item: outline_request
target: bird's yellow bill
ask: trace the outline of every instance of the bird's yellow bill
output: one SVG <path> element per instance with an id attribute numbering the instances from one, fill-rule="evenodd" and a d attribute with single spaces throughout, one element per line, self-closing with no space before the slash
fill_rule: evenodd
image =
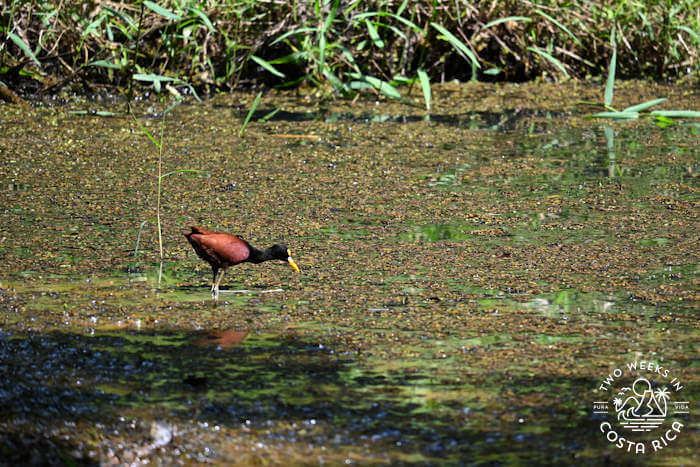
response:
<path id="1" fill-rule="evenodd" d="M 298 273 L 300 273 L 300 269 L 296 263 L 292 258 L 290 253 L 289 250 L 287 250 L 288 256 L 287 260 L 291 267 Z"/>

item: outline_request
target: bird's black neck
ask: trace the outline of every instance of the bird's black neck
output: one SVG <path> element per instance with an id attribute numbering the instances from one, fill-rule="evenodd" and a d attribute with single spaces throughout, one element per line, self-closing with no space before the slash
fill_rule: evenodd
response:
<path id="1" fill-rule="evenodd" d="M 272 255 L 272 250 L 270 248 L 263 250 L 258 250 L 257 248 L 250 246 L 250 254 L 247 260 L 249 262 L 257 264 L 266 261 L 274 259 Z"/>

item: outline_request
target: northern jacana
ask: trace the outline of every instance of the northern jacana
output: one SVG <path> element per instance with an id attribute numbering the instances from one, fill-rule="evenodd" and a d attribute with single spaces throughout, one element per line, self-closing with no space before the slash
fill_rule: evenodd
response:
<path id="1" fill-rule="evenodd" d="M 299 274 L 300 269 L 291 256 L 289 249 L 284 245 L 276 244 L 264 250 L 258 250 L 243 239 L 233 234 L 211 231 L 202 228 L 191 226 L 191 232 L 184 232 L 185 236 L 199 257 L 211 265 L 213 273 L 212 297 L 217 301 L 219 292 L 219 285 L 227 268 L 244 262 L 259 263 L 270 260 L 280 260 L 288 262 L 293 269 Z"/>

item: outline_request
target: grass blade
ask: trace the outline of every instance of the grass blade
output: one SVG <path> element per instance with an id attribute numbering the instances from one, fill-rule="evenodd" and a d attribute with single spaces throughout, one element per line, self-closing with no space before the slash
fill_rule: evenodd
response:
<path id="1" fill-rule="evenodd" d="M 88 64 L 87 66 L 95 66 L 99 67 L 117 69 L 121 69 L 122 67 L 121 66 L 111 62 L 109 62 L 105 60 L 98 60 Z"/>
<path id="2" fill-rule="evenodd" d="M 608 75 L 604 95 L 604 102 L 606 106 L 610 106 L 612 104 L 614 93 L 614 86 L 616 70 L 616 60 L 617 50 L 615 36 L 615 25 L 613 25 L 611 32 L 611 43 L 613 51 L 609 67 Z"/>
<path id="3" fill-rule="evenodd" d="M 422 89 L 427 111 L 430 112 L 431 108 L 431 89 L 429 77 L 425 71 L 420 68 L 417 72 L 418 76 Z"/>
<path id="4" fill-rule="evenodd" d="M 112 15 L 122 20 L 129 28 L 134 30 L 138 28 L 134 21 L 130 16 L 126 14 L 109 7 L 109 6 L 104 5 L 104 1 L 101 7 Z"/>
<path id="5" fill-rule="evenodd" d="M 134 74 L 132 79 L 139 81 L 151 82 L 156 93 L 161 93 L 161 82 L 170 82 L 175 80 L 174 78 L 168 77 L 162 75 L 158 75 L 151 73 L 149 74 Z"/>
<path id="6" fill-rule="evenodd" d="M 531 51 L 540 55 L 550 62 L 566 76 L 569 76 L 565 68 L 561 62 L 554 57 L 548 53 L 536 47 L 528 47 L 527 50 Z"/>
<path id="7" fill-rule="evenodd" d="M 533 20 L 531 18 L 522 16 L 511 16 L 509 17 L 503 18 L 492 21 L 483 26 L 480 30 L 481 31 L 494 26 L 505 22 L 514 21 L 532 22 Z"/>
<path id="8" fill-rule="evenodd" d="M 397 14 L 400 15 L 404 11 L 408 4 L 408 0 L 404 0 L 397 10 Z"/>
<path id="9" fill-rule="evenodd" d="M 365 83 L 387 97 L 392 99 L 403 100 L 398 90 L 390 84 L 377 78 L 371 76 L 354 73 L 351 73 L 348 75 L 356 79 L 361 83 Z"/>
<path id="10" fill-rule="evenodd" d="M 151 135 L 151 134 L 141 123 L 135 116 L 133 112 L 130 112 L 134 120 L 140 128 L 143 133 L 147 135 L 156 146 L 160 149 L 161 149 L 161 143 Z"/>
<path id="11" fill-rule="evenodd" d="M 397 37 L 404 41 L 409 40 L 405 33 L 393 25 L 384 25 L 384 27 L 395 33 Z"/>
<path id="12" fill-rule="evenodd" d="M 150 82 L 165 82 L 174 81 L 177 79 L 162 75 L 158 75 L 153 73 L 145 74 L 141 73 L 133 74 L 133 78 L 136 80 Z"/>
<path id="13" fill-rule="evenodd" d="M 353 17 L 353 19 L 358 21 L 369 17 L 378 16 L 382 17 L 384 16 L 392 18 L 398 21 L 403 23 L 417 32 L 424 35 L 426 34 L 426 31 L 414 23 L 398 15 L 392 13 L 386 12 L 369 12 L 359 14 Z"/>
<path id="14" fill-rule="evenodd" d="M 298 34 L 301 34 L 313 32 L 317 32 L 318 28 L 304 27 L 300 28 L 289 31 L 283 34 L 273 41 L 270 45 L 273 45 L 285 39 L 290 36 Z"/>
<path id="15" fill-rule="evenodd" d="M 318 35 L 319 39 L 318 46 L 319 53 L 318 64 L 317 68 L 320 75 L 323 75 L 325 70 L 326 45 L 327 45 L 325 32 L 319 31 Z"/>
<path id="16" fill-rule="evenodd" d="M 153 2 L 147 0 L 142 3 L 147 7 L 156 13 L 168 19 L 176 21 L 181 21 L 183 17 Z"/>
<path id="17" fill-rule="evenodd" d="M 92 22 L 86 27 L 84 32 L 82 33 L 81 38 L 84 39 L 89 35 L 93 33 L 98 27 L 102 23 L 106 16 L 106 13 L 102 13 L 97 19 Z M 95 34 L 96 37 L 99 37 L 99 34 Z"/>
<path id="18" fill-rule="evenodd" d="M 370 21 L 366 20 L 365 23 L 370 37 L 375 46 L 381 49 L 385 48 L 384 47 L 384 43 L 379 34 L 376 28 Z"/>
<path id="19" fill-rule="evenodd" d="M 478 59 L 474 53 L 462 42 L 446 29 L 440 25 L 433 22 L 431 22 L 431 26 L 437 30 L 443 36 L 437 36 L 449 42 L 465 59 L 466 60 L 471 61 L 473 67 L 481 68 Z"/>
<path id="20" fill-rule="evenodd" d="M 8 35 L 11 40 L 32 60 L 38 65 L 36 66 L 41 66 L 41 64 L 35 55 L 31 50 L 29 46 L 18 36 L 11 32 Z"/>
<path id="21" fill-rule="evenodd" d="M 700 37 L 697 32 L 688 27 L 684 26 L 676 26 L 676 28 L 685 32 L 691 37 L 692 37 L 695 43 L 700 43 Z"/>
<path id="22" fill-rule="evenodd" d="M 581 45 L 581 43 L 577 37 L 565 26 L 561 23 L 549 15 L 538 9 L 534 9 L 535 13 L 539 14 L 554 24 L 562 30 L 572 38 L 576 44 Z"/>
<path id="23" fill-rule="evenodd" d="M 661 128 L 666 128 L 677 123 L 672 119 L 664 116 L 658 115 L 654 115 L 655 123 Z"/>
<path id="24" fill-rule="evenodd" d="M 246 127 L 256 109 L 260 102 L 262 94 L 262 91 L 257 94 L 257 95 L 248 113 L 243 122 L 238 134 L 239 137 L 243 137 Z"/>
<path id="25" fill-rule="evenodd" d="M 339 50 L 340 48 L 341 52 L 345 57 L 348 62 L 353 68 L 357 73 L 360 73 L 360 69 L 357 64 L 350 50 L 349 50 L 345 47 L 341 45 L 339 45 Z"/>
<path id="26" fill-rule="evenodd" d="M 621 111 L 626 112 L 637 112 L 645 110 L 651 107 L 667 100 L 666 98 L 659 98 L 635 105 L 626 108 Z"/>
<path id="27" fill-rule="evenodd" d="M 659 116 L 671 118 L 700 118 L 700 111 L 680 110 L 658 110 L 653 112 L 652 110 L 651 115 L 655 116 Z"/>
<path id="28" fill-rule="evenodd" d="M 279 112 L 282 109 L 277 108 L 260 118 L 258 121 L 263 123 L 267 121 Z"/>
<path id="29" fill-rule="evenodd" d="M 151 82 L 153 85 L 154 89 L 157 93 L 161 93 L 161 83 L 166 82 L 172 82 L 176 84 L 181 84 L 186 85 L 194 97 L 199 101 L 201 100 L 192 85 L 183 81 L 179 79 L 151 73 L 147 74 L 137 74 L 139 73 L 133 75 L 133 79 L 138 81 Z"/>
<path id="30" fill-rule="evenodd" d="M 325 68 L 323 72 L 323 76 L 327 79 L 334 89 L 342 94 L 347 96 L 351 93 L 347 85 L 339 78 L 329 68 Z"/>
<path id="31" fill-rule="evenodd" d="M 190 6 L 189 11 L 191 12 L 198 16 L 202 22 L 209 30 L 209 31 L 213 32 L 216 30 L 207 15 L 202 11 L 196 8 Z"/>
<path id="32" fill-rule="evenodd" d="M 613 119 L 626 120 L 636 119 L 640 116 L 638 112 L 622 112 L 616 111 L 614 112 L 600 112 L 589 116 L 592 118 L 609 118 Z"/>
<path id="33" fill-rule="evenodd" d="M 269 62 L 261 58 L 251 54 L 250 58 L 261 66 L 269 72 L 276 76 L 281 78 L 285 78 L 286 76 L 285 74 L 279 71 Z"/>
<path id="34" fill-rule="evenodd" d="M 359 90 L 374 89 L 374 87 L 368 83 L 364 81 L 351 81 L 350 84 L 350 88 L 352 89 Z"/>
<path id="35" fill-rule="evenodd" d="M 329 13 L 325 18 L 322 25 L 317 34 L 319 55 L 317 66 L 317 71 L 319 76 L 324 76 L 326 69 L 326 60 L 328 49 L 327 34 L 335 18 L 339 4 L 339 1 L 333 1 Z"/>

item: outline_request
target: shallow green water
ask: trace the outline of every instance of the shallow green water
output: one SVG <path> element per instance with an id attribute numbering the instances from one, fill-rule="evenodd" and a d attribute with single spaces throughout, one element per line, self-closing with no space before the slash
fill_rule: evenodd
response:
<path id="1" fill-rule="evenodd" d="M 70 115 L 63 109 L 9 110 L 0 117 L 0 151 L 9 156 L 0 169 L 0 197 L 6 222 L 0 237 L 0 374 L 0 459 L 73 463 L 183 462 L 358 463 L 597 464 L 602 462 L 691 464 L 697 461 L 697 424 L 691 401 L 691 414 L 669 412 L 666 423 L 683 422 L 683 432 L 664 450 L 635 455 L 606 441 L 600 423 L 615 417 L 593 413 L 593 403 L 606 396 L 598 387 L 610 372 L 630 361 L 653 361 L 671 370 L 685 387 L 673 400 L 697 399 L 698 168 L 697 126 L 686 124 L 660 129 L 649 121 L 615 124 L 612 147 L 602 124 L 562 112 L 510 112 L 501 116 L 465 111 L 424 121 L 419 114 L 399 119 L 395 108 L 342 109 L 309 117 L 250 124 L 245 140 L 237 138 L 237 103 L 221 98 L 210 105 L 178 106 L 166 122 L 165 170 L 196 169 L 206 172 L 165 178 L 162 214 L 166 260 L 159 275 L 154 224 L 155 150 L 130 119 Z M 259 247 L 285 240 L 303 271 L 299 276 L 281 263 L 237 266 L 226 274 L 219 303 L 210 299 L 211 271 L 193 254 L 181 233 L 192 224 L 240 234 Z M 297 116 L 294 98 L 279 101 Z M 134 255 L 136 237 L 144 220 L 138 254 Z M 654 433 L 636 437 L 649 446 Z M 145 119 L 153 131 L 160 120 Z"/>

